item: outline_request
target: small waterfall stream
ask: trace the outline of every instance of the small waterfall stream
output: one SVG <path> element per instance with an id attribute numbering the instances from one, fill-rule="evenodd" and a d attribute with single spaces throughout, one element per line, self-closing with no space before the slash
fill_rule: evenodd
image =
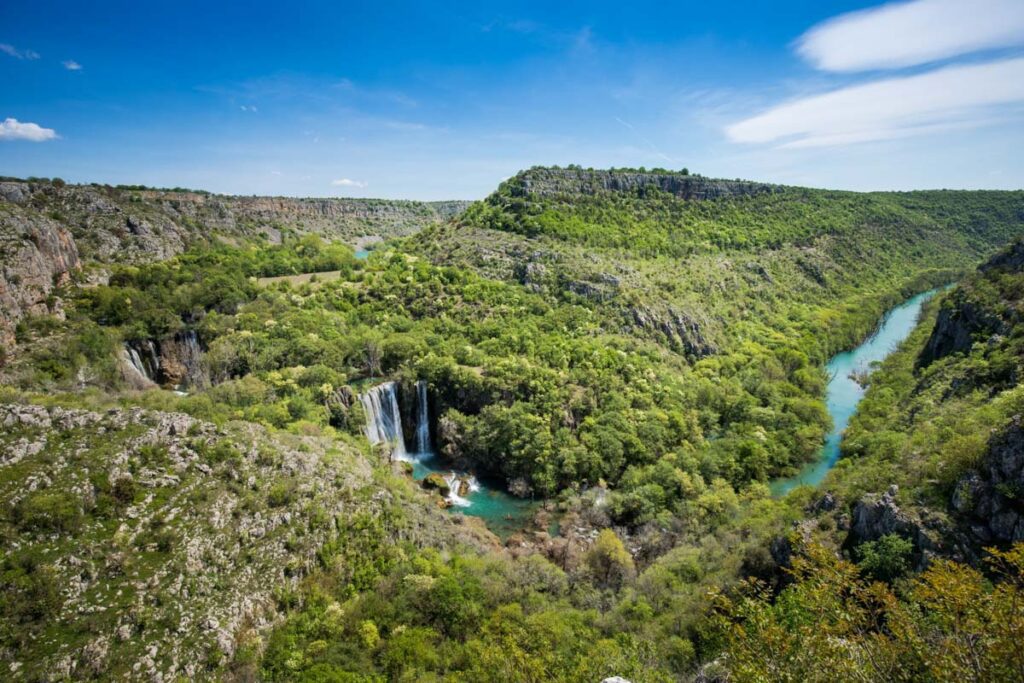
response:
<path id="1" fill-rule="evenodd" d="M 199 342 L 197 333 L 192 329 L 176 335 L 173 342 L 179 346 L 180 361 L 185 368 L 185 372 L 175 389 L 180 390 L 193 387 L 204 388 L 209 384 L 209 378 L 203 366 L 203 353 Z"/>
<path id="2" fill-rule="evenodd" d="M 141 342 L 124 344 L 125 352 L 130 363 L 141 376 L 154 383 L 158 383 L 158 375 L 160 367 L 160 362 L 155 345 L 150 339 Z"/>
<path id="3" fill-rule="evenodd" d="M 416 452 L 419 454 L 424 454 L 432 452 L 430 440 L 429 406 L 427 392 L 427 384 L 425 380 L 421 380 L 416 383 L 417 395 L 417 417 L 416 440 Z"/>

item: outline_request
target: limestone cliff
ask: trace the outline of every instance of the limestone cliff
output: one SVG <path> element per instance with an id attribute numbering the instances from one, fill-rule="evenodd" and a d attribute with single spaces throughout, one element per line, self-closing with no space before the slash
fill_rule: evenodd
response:
<path id="1" fill-rule="evenodd" d="M 54 288 L 69 281 L 72 273 L 81 267 L 79 252 L 71 233 L 48 216 L 26 216 L 20 212 L 7 210 L 6 204 L 0 203 L 0 348 L 8 348 L 14 344 L 14 330 L 17 320 L 28 314 L 62 314 L 60 300 L 52 296 Z"/>
<path id="2" fill-rule="evenodd" d="M 996 335 L 1008 335 L 1017 318 L 1012 308 L 990 300 L 983 292 L 980 297 L 971 286 L 961 286 L 950 295 L 938 313 L 935 325 L 918 361 L 918 367 L 926 367 L 935 361 L 956 353 L 967 353 L 975 342 L 984 341 Z M 1008 248 L 1000 252 L 978 268 L 980 274 L 991 274 L 1020 272 L 1024 267 L 1024 241 L 1017 241 Z"/>
<path id="3" fill-rule="evenodd" d="M 702 200 L 773 192 L 777 187 L 769 184 L 737 180 L 714 179 L 701 176 L 665 171 L 641 171 L 569 168 L 551 168 L 535 167 L 521 173 L 506 182 L 507 191 L 511 196 L 543 198 L 578 195 L 593 195 L 603 192 L 614 192 L 638 194 L 654 190 L 668 193 L 681 198 L 691 200 Z"/>

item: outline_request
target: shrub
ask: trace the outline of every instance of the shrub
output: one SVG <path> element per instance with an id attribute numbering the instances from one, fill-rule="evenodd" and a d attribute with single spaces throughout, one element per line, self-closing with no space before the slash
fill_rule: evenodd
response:
<path id="1" fill-rule="evenodd" d="M 77 500 L 63 493 L 44 491 L 30 494 L 16 505 L 14 511 L 14 518 L 19 528 L 24 531 L 72 533 L 80 527 L 83 514 Z"/>
<path id="2" fill-rule="evenodd" d="M 125 506 L 131 504 L 135 499 L 138 489 L 136 482 L 131 477 L 121 476 L 114 481 L 110 492 L 119 505 Z"/>
<path id="3" fill-rule="evenodd" d="M 269 490 L 267 499 L 268 503 L 271 507 L 282 507 L 289 504 L 294 500 L 296 489 L 296 483 L 290 480 L 285 480 L 274 483 Z"/>
<path id="4" fill-rule="evenodd" d="M 910 567 L 910 559 L 913 552 L 913 543 L 895 534 L 889 534 L 883 536 L 876 541 L 865 542 L 857 548 L 858 565 L 865 574 L 879 581 L 890 582 L 904 575 Z"/>

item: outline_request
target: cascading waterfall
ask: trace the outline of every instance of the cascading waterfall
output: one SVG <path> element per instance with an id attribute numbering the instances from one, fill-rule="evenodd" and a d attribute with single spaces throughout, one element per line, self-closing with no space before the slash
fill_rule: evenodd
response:
<path id="1" fill-rule="evenodd" d="M 416 383 L 417 395 L 417 417 L 416 440 L 416 452 L 419 454 L 431 453 L 429 417 L 429 411 L 426 381 L 421 380 Z"/>
<path id="2" fill-rule="evenodd" d="M 137 350 L 125 344 L 125 351 L 131 364 L 140 375 L 152 381 L 152 379 L 149 375 L 145 366 Z"/>
<path id="3" fill-rule="evenodd" d="M 396 382 L 387 382 L 376 386 L 358 396 L 367 417 L 365 430 L 368 440 L 373 444 L 387 443 L 391 445 L 391 455 L 392 459 L 415 463 L 423 471 L 442 472 L 449 491 L 446 498 L 450 505 L 464 509 L 472 505 L 469 495 L 482 489 L 476 477 L 450 470 L 435 469 L 438 461 L 431 444 L 428 389 L 426 381 L 421 380 L 416 383 L 417 404 L 416 411 L 415 450 L 412 454 L 408 452 L 405 445 L 398 396 L 398 386 Z M 426 474 L 418 474 L 417 479 Z"/>
<path id="4" fill-rule="evenodd" d="M 449 488 L 449 493 L 446 498 L 451 505 L 461 507 L 467 507 L 472 504 L 470 500 L 461 494 L 462 485 L 465 484 L 468 489 L 466 493 L 472 493 L 480 490 L 480 484 L 474 476 L 470 475 L 464 477 L 455 472 L 451 472 L 444 476 Z"/>
<path id="5" fill-rule="evenodd" d="M 391 456 L 398 460 L 412 461 L 405 447 L 398 398 L 396 382 L 387 382 L 373 388 L 358 397 L 366 413 L 366 435 L 371 444 L 389 443 L 391 447 Z"/>

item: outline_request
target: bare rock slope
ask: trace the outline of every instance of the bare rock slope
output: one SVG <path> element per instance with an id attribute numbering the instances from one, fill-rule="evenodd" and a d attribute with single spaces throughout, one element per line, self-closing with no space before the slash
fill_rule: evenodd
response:
<path id="1" fill-rule="evenodd" d="M 274 435 L 247 422 L 218 427 L 184 414 L 128 409 L 99 412 L 67 408 L 0 404 L 0 527 L 5 549 L 0 578 L 2 621 L 0 632 L 0 670 L 5 680 L 166 680 L 214 678 L 246 638 L 255 638 L 278 618 L 280 602 L 318 562 L 324 545 L 342 530 L 350 544 L 365 521 L 393 514 L 399 500 L 376 484 L 370 459 L 342 442 L 314 436 Z M 458 534 L 472 542 L 473 532 L 426 506 L 412 516 L 417 525 L 400 533 L 407 541 L 444 543 Z"/>

